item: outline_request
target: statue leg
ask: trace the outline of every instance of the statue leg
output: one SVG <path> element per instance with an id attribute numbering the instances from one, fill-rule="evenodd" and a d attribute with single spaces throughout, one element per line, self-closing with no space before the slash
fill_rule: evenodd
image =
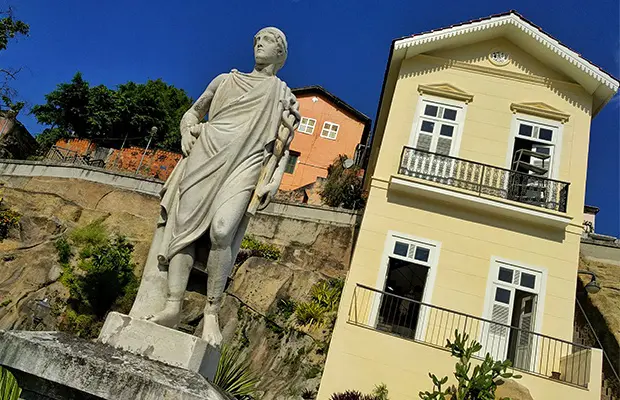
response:
<path id="1" fill-rule="evenodd" d="M 207 301 L 204 312 L 204 322 L 202 338 L 214 346 L 220 346 L 222 339 L 219 325 L 218 314 L 222 304 L 223 294 L 227 280 L 230 275 L 236 256 L 233 252 L 233 242 L 237 234 L 244 234 L 238 231 L 250 200 L 251 193 L 244 192 L 237 195 L 228 201 L 225 205 L 221 207 L 215 215 L 210 229 L 211 249 L 208 256 L 207 267 L 208 278 L 207 287 Z"/>
<path id="2" fill-rule="evenodd" d="M 158 324 L 169 327 L 174 327 L 178 324 L 185 292 L 188 282 L 190 273 L 194 263 L 195 251 L 195 245 L 191 244 L 175 255 L 170 261 L 168 271 L 168 295 L 164 309 L 156 314 L 147 318 L 149 320 Z"/>

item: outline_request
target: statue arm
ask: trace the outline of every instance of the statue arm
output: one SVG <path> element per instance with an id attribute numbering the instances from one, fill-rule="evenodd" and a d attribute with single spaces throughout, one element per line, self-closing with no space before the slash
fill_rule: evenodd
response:
<path id="1" fill-rule="evenodd" d="M 201 131 L 200 123 L 207 114 L 213 98 L 217 89 L 227 76 L 227 74 L 221 74 L 216 77 L 207 87 L 203 93 L 187 112 L 186 111 L 181 120 L 180 125 L 182 152 L 187 157 Z"/>

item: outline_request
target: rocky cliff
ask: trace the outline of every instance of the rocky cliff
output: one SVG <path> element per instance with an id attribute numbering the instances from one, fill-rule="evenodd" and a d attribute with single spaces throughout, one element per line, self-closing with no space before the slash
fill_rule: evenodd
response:
<path id="1" fill-rule="evenodd" d="M 280 252 L 278 261 L 252 256 L 236 267 L 228 288 L 225 303 L 220 316 L 226 343 L 241 349 L 261 378 L 259 387 L 262 400 L 314 398 L 319 383 L 333 322 L 329 314 L 322 325 L 303 326 L 297 323 L 290 304 L 309 300 L 312 287 L 318 282 L 346 276 L 354 230 L 351 226 L 306 221 L 269 215 L 259 215 L 252 222 L 248 230 L 257 240 L 277 246 Z M 53 178 L 12 178 L 4 178 L 5 187 L 1 189 L 5 204 L 22 214 L 19 227 L 11 230 L 7 239 L 0 243 L 0 329 L 54 330 L 58 325 L 57 317 L 66 303 L 69 292 L 59 280 L 62 271 L 57 259 L 54 241 L 67 232 L 101 218 L 108 231 L 125 235 L 135 246 L 133 258 L 137 266 L 135 273 L 139 276 L 146 258 L 158 212 L 158 200 L 154 197 L 118 189 L 105 185 L 77 180 Z M 198 335 L 201 330 L 201 315 L 205 300 L 206 278 L 199 270 L 192 275 L 186 298 L 181 329 Z M 50 307 L 39 306 L 42 299 L 47 299 Z"/>

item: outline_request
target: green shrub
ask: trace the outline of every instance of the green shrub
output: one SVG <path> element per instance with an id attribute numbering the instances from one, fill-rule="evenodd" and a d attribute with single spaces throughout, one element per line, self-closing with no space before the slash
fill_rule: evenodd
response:
<path id="1" fill-rule="evenodd" d="M 324 307 L 329 311 L 333 311 L 337 310 L 342 292 L 343 285 L 343 281 L 337 279 L 333 279 L 328 281 L 322 281 L 315 284 L 311 290 L 311 294 L 313 301 Z"/>
<path id="2" fill-rule="evenodd" d="M 337 393 L 333 394 L 330 400 L 389 400 L 388 395 L 388 390 L 386 385 L 382 383 L 381 385 L 376 385 L 372 393 L 373 394 L 363 394 L 358 391 L 348 391 L 341 393 Z"/>
<path id="3" fill-rule="evenodd" d="M 294 300 L 290 299 L 280 299 L 280 300 L 277 304 L 277 309 L 279 314 L 286 320 L 288 320 L 293 313 L 295 312 L 296 304 Z"/>
<path id="4" fill-rule="evenodd" d="M 250 398 L 256 394 L 256 389 L 259 379 L 251 370 L 249 363 L 241 359 L 239 350 L 233 348 L 225 345 L 222 349 L 221 355 L 216 372 L 213 383 L 230 395 L 238 399 L 245 398 Z"/>
<path id="5" fill-rule="evenodd" d="M 58 257 L 58 261 L 63 265 L 68 264 L 70 260 L 73 255 L 70 244 L 64 236 L 55 241 L 55 246 L 57 253 Z"/>
<path id="6" fill-rule="evenodd" d="M 10 209 L 5 207 L 3 203 L 3 198 L 0 197 L 0 241 L 4 240 L 8 235 L 10 229 L 18 227 L 21 216 L 20 214 Z"/>
<path id="7" fill-rule="evenodd" d="M 77 245 L 85 246 L 83 245 L 99 246 L 108 242 L 108 235 L 105 227 L 103 224 L 103 220 L 99 219 L 92 222 L 84 227 L 78 228 L 71 232 L 70 239 Z"/>
<path id="8" fill-rule="evenodd" d="M 132 260 L 133 245 L 123 236 L 110 237 L 101 221 L 96 221 L 86 226 L 77 229 L 70 234 L 68 240 L 64 237 L 58 239 L 55 243 L 59 261 L 64 268 L 60 280 L 68 289 L 70 294 L 67 307 L 61 316 L 59 324 L 59 329 L 86 338 L 96 337 L 103 323 L 103 317 L 112 309 L 128 314 L 137 293 L 139 283 L 133 272 L 135 266 Z M 72 262 L 73 254 L 77 254 L 76 260 Z"/>
<path id="9" fill-rule="evenodd" d="M 19 400 L 21 392 L 22 391 L 19 387 L 17 381 L 11 372 L 4 368 L 0 366 L 0 400 Z"/>
<path id="10" fill-rule="evenodd" d="M 246 235 L 243 239 L 241 245 L 242 249 L 252 250 L 254 255 L 262 257 L 268 259 L 273 260 L 277 260 L 281 257 L 281 253 L 279 249 L 274 245 L 261 242 L 250 235 Z"/>
<path id="11" fill-rule="evenodd" d="M 460 335 L 457 330 L 455 334 L 455 342 L 448 340 L 446 347 L 450 349 L 452 356 L 457 358 L 454 375 L 457 380 L 457 386 L 452 386 L 442 389 L 448 380 L 447 376 L 440 380 L 433 374 L 428 373 L 433 383 L 433 392 L 418 392 L 421 400 L 494 400 L 499 378 L 507 379 L 511 378 L 518 379 L 522 377 L 506 371 L 512 366 L 510 361 L 495 361 L 488 352 L 483 362 L 472 370 L 471 357 L 482 349 L 482 345 L 474 340 L 468 343 L 469 338 L 467 334 Z"/>
<path id="12" fill-rule="evenodd" d="M 8 299 L 4 300 L 4 301 L 0 303 L 0 308 L 6 307 L 8 305 L 12 302 L 12 299 Z"/>
<path id="13" fill-rule="evenodd" d="M 295 313 L 298 324 L 305 326 L 320 325 L 324 322 L 324 318 L 326 311 L 325 307 L 315 302 L 311 301 L 307 302 L 298 303 L 296 307 Z"/>
<path id="14" fill-rule="evenodd" d="M 366 196 L 363 190 L 363 185 L 362 172 L 359 166 L 355 165 L 353 167 L 346 169 L 343 164 L 348 157 L 340 154 L 328 168 L 328 175 L 320 195 L 323 202 L 328 205 L 334 207 L 342 207 L 348 209 L 359 209 L 363 208 L 366 200 Z"/>

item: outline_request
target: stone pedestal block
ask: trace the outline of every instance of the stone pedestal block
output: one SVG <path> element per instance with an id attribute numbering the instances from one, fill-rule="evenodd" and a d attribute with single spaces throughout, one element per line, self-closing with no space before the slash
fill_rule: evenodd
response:
<path id="1" fill-rule="evenodd" d="M 0 365 L 12 371 L 23 391 L 21 398 L 31 400 L 121 400 L 161 400 L 165 399 L 192 400 L 231 400 L 228 396 L 197 373 L 155 361 L 100 343 L 85 340 L 59 332 L 0 331 Z"/>
<path id="2" fill-rule="evenodd" d="M 147 321 L 135 318 L 115 312 L 110 312 L 107 317 L 98 339 L 101 343 L 177 367 L 200 373 L 203 376 L 212 381 L 215 374 L 220 356 L 219 350 L 212 347 L 205 341 L 198 337 L 172 329 Z"/>

